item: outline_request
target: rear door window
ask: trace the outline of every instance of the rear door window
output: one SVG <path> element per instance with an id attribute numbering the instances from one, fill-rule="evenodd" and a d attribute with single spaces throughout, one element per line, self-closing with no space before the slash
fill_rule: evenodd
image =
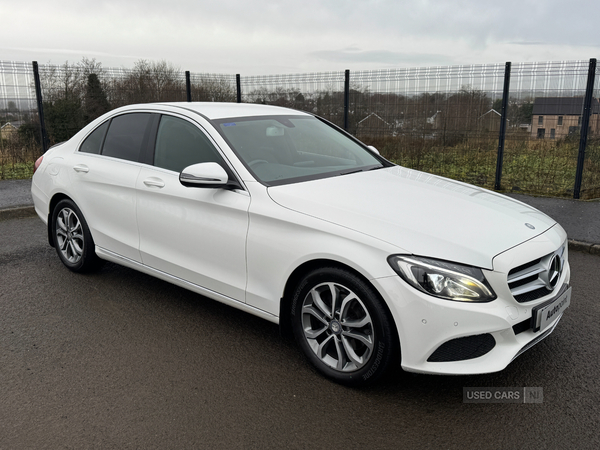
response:
<path id="1" fill-rule="evenodd" d="M 144 147 L 147 143 L 152 114 L 146 113 L 132 113 L 119 116 L 112 119 L 105 139 L 102 151 L 102 155 L 136 162 L 140 160 L 140 155 Z"/>
<path id="2" fill-rule="evenodd" d="M 95 129 L 84 141 L 81 146 L 79 150 L 80 152 L 96 154 L 100 154 L 102 143 L 108 127 L 109 123 L 108 121 L 102 124 Z"/>

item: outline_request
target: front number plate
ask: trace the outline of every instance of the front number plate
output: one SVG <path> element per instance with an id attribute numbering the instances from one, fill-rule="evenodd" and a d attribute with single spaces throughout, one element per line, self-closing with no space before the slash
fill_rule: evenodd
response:
<path id="1" fill-rule="evenodd" d="M 535 311 L 536 317 L 535 323 L 537 324 L 536 331 L 542 331 L 552 322 L 563 313 L 566 308 L 570 305 L 571 293 L 572 288 L 570 286 L 562 295 L 558 296 L 555 300 Z"/>

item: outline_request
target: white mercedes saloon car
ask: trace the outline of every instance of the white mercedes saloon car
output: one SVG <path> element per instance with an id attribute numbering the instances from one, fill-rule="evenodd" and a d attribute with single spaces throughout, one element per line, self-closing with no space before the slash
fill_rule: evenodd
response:
<path id="1" fill-rule="evenodd" d="M 49 242 L 66 268 L 79 273 L 95 269 L 103 259 L 132 268 L 277 323 L 285 335 L 293 335 L 311 364 L 322 374 L 340 383 L 357 386 L 375 381 L 394 360 L 406 371 L 434 374 L 479 374 L 503 370 L 511 361 L 552 332 L 572 299 L 566 232 L 553 219 L 518 201 L 474 186 L 397 166 L 331 123 L 308 113 L 266 105 L 223 103 L 166 103 L 132 105 L 116 109 L 92 122 L 66 142 L 52 148 L 37 161 L 31 188 L 36 212 L 47 225 Z"/>

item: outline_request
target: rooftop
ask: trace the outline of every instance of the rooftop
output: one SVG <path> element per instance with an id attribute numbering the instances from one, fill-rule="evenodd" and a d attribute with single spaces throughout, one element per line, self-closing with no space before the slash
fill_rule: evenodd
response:
<path id="1" fill-rule="evenodd" d="M 539 97 L 535 99 L 533 107 L 533 115 L 582 115 L 583 111 L 584 99 L 583 97 Z M 592 113 L 597 115 L 600 111 L 600 103 L 598 99 L 594 98 L 592 100 Z"/>

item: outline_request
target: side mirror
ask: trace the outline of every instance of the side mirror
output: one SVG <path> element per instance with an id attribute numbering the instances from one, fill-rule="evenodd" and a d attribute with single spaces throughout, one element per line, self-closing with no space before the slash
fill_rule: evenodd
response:
<path id="1" fill-rule="evenodd" d="M 227 172 L 219 164 L 212 162 L 207 163 L 200 163 L 189 166 L 183 169 L 179 176 L 180 183 L 184 186 L 189 187 L 222 188 L 228 187 L 229 178 Z"/>
<path id="2" fill-rule="evenodd" d="M 374 153 L 377 155 L 380 155 L 380 153 L 374 146 L 368 145 L 367 147 Z"/>

